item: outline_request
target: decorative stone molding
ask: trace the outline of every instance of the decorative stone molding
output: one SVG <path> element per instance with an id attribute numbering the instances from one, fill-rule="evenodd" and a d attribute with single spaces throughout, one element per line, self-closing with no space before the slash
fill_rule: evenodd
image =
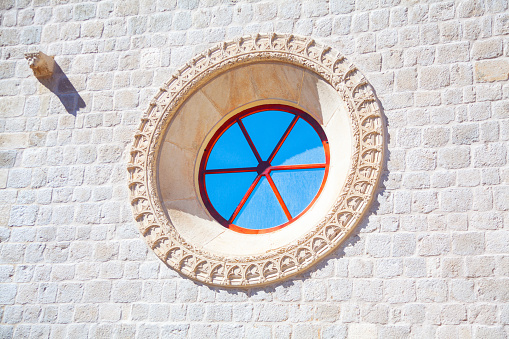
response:
<path id="1" fill-rule="evenodd" d="M 47 78 L 52 76 L 54 69 L 55 65 L 54 56 L 49 56 L 39 51 L 40 52 L 25 53 L 25 57 L 28 61 L 30 67 L 33 71 L 35 76 L 38 78 Z"/>
<path id="2" fill-rule="evenodd" d="M 128 165 L 130 197 L 134 216 L 141 232 L 149 246 L 159 258 L 169 266 L 192 279 L 208 284 L 225 287 L 251 287 L 274 283 L 304 271 L 322 259 L 346 239 L 365 213 L 376 192 L 383 164 L 384 148 L 384 124 L 382 112 L 374 93 L 364 76 L 338 52 L 311 39 L 292 35 L 259 34 L 222 43 L 196 56 L 174 74 L 164 85 L 151 102 L 135 134 Z M 160 152 L 167 129 L 173 118 L 188 98 L 209 81 L 231 69 L 261 62 L 274 62 L 296 66 L 312 73 L 324 80 L 341 98 L 345 105 L 350 125 L 352 140 L 352 149 L 343 185 L 327 212 L 318 216 L 319 222 L 310 226 L 302 236 L 287 243 L 255 255 L 228 255 L 207 250 L 182 236 L 169 216 L 162 201 L 158 180 L 158 165 Z"/>

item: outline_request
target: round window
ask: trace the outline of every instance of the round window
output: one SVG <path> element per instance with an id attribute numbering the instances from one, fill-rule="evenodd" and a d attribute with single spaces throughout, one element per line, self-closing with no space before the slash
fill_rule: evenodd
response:
<path id="1" fill-rule="evenodd" d="M 321 192 L 326 180 L 329 167 L 329 154 L 328 141 L 322 128 L 310 115 L 296 108 L 283 105 L 263 105 L 246 110 L 232 117 L 216 131 L 205 150 L 200 166 L 199 179 L 201 197 L 209 213 L 222 225 L 237 232 L 255 234 L 271 232 L 288 225 L 304 213 L 313 203 Z"/>
<path id="2" fill-rule="evenodd" d="M 378 181 L 383 168 L 384 138 L 383 115 L 373 90 L 359 70 L 338 52 L 311 39 L 293 35 L 257 34 L 222 43 L 196 56 L 183 66 L 164 84 L 151 102 L 135 134 L 129 160 L 129 191 L 134 217 L 149 247 L 163 262 L 189 278 L 211 285 L 226 287 L 252 287 L 274 283 L 304 271 L 323 258 L 347 238 L 366 212 L 377 190 Z"/>

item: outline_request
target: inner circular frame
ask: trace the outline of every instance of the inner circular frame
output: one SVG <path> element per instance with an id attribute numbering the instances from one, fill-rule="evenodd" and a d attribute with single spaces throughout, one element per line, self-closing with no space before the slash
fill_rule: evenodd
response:
<path id="1" fill-rule="evenodd" d="M 267 104 L 250 108 L 235 115 L 230 118 L 216 131 L 206 147 L 200 163 L 198 182 L 202 201 L 213 218 L 226 228 L 240 233 L 249 234 L 260 234 L 273 232 L 289 225 L 306 213 L 315 202 L 320 195 L 326 182 L 329 171 L 330 159 L 330 155 L 329 146 L 326 134 L 318 122 L 309 114 L 295 107 L 279 104 Z M 284 201 L 270 175 L 271 170 L 286 170 L 313 169 L 315 168 L 324 168 L 324 173 L 320 187 L 311 202 L 300 212 L 296 216 L 292 217 L 286 206 Z M 233 223 L 236 217 L 240 212 L 251 194 L 263 176 L 267 179 L 272 189 L 288 220 L 288 221 L 282 224 L 268 228 L 262 229 L 251 229 L 238 226 Z M 270 164 L 299 119 L 303 119 L 314 129 L 321 141 L 325 157 L 325 163 L 321 164 L 288 165 L 278 166 L 271 166 Z M 257 172 L 257 176 L 229 219 L 225 219 L 216 209 L 211 202 L 207 192 L 205 174 L 224 173 L 238 173 L 240 172 Z M 223 134 L 237 122 L 240 128 L 259 164 L 257 167 L 247 168 L 239 168 L 220 170 L 206 170 L 207 163 L 210 155 L 216 143 Z M 262 160 L 241 119 L 254 114 L 270 110 L 287 112 L 295 116 L 274 149 L 272 153 L 266 161 Z M 260 172 L 260 166 L 264 168 Z"/>

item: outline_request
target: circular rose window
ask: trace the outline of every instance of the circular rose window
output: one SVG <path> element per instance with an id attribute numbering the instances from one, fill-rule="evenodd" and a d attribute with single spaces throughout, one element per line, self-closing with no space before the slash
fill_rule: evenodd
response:
<path id="1" fill-rule="evenodd" d="M 270 34 L 247 37 L 223 43 L 193 58 L 165 83 L 150 104 L 135 134 L 128 167 L 130 196 L 134 217 L 148 245 L 162 261 L 185 276 L 212 285 L 228 287 L 249 287 L 273 283 L 302 272 L 323 258 L 345 240 L 364 215 L 375 193 L 382 166 L 384 147 L 384 128 L 381 110 L 372 89 L 362 74 L 339 53 L 310 39 L 287 35 Z"/>
<path id="2" fill-rule="evenodd" d="M 251 108 L 232 117 L 214 134 L 207 147 L 200 166 L 199 180 L 201 197 L 211 215 L 222 225 L 232 230 L 242 233 L 256 234 L 272 232 L 288 225 L 304 213 L 316 199 L 320 193 L 326 180 L 329 167 L 329 156 L 328 141 L 322 128 L 310 115 L 294 107 L 282 105 L 265 105 Z"/>

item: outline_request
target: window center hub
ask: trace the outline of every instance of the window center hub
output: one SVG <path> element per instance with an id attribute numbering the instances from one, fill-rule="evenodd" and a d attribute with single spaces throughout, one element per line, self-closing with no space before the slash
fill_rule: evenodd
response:
<path id="1" fill-rule="evenodd" d="M 266 161 L 261 161 L 257 167 L 257 172 L 259 175 L 263 173 L 271 166 L 270 162 Z"/>

